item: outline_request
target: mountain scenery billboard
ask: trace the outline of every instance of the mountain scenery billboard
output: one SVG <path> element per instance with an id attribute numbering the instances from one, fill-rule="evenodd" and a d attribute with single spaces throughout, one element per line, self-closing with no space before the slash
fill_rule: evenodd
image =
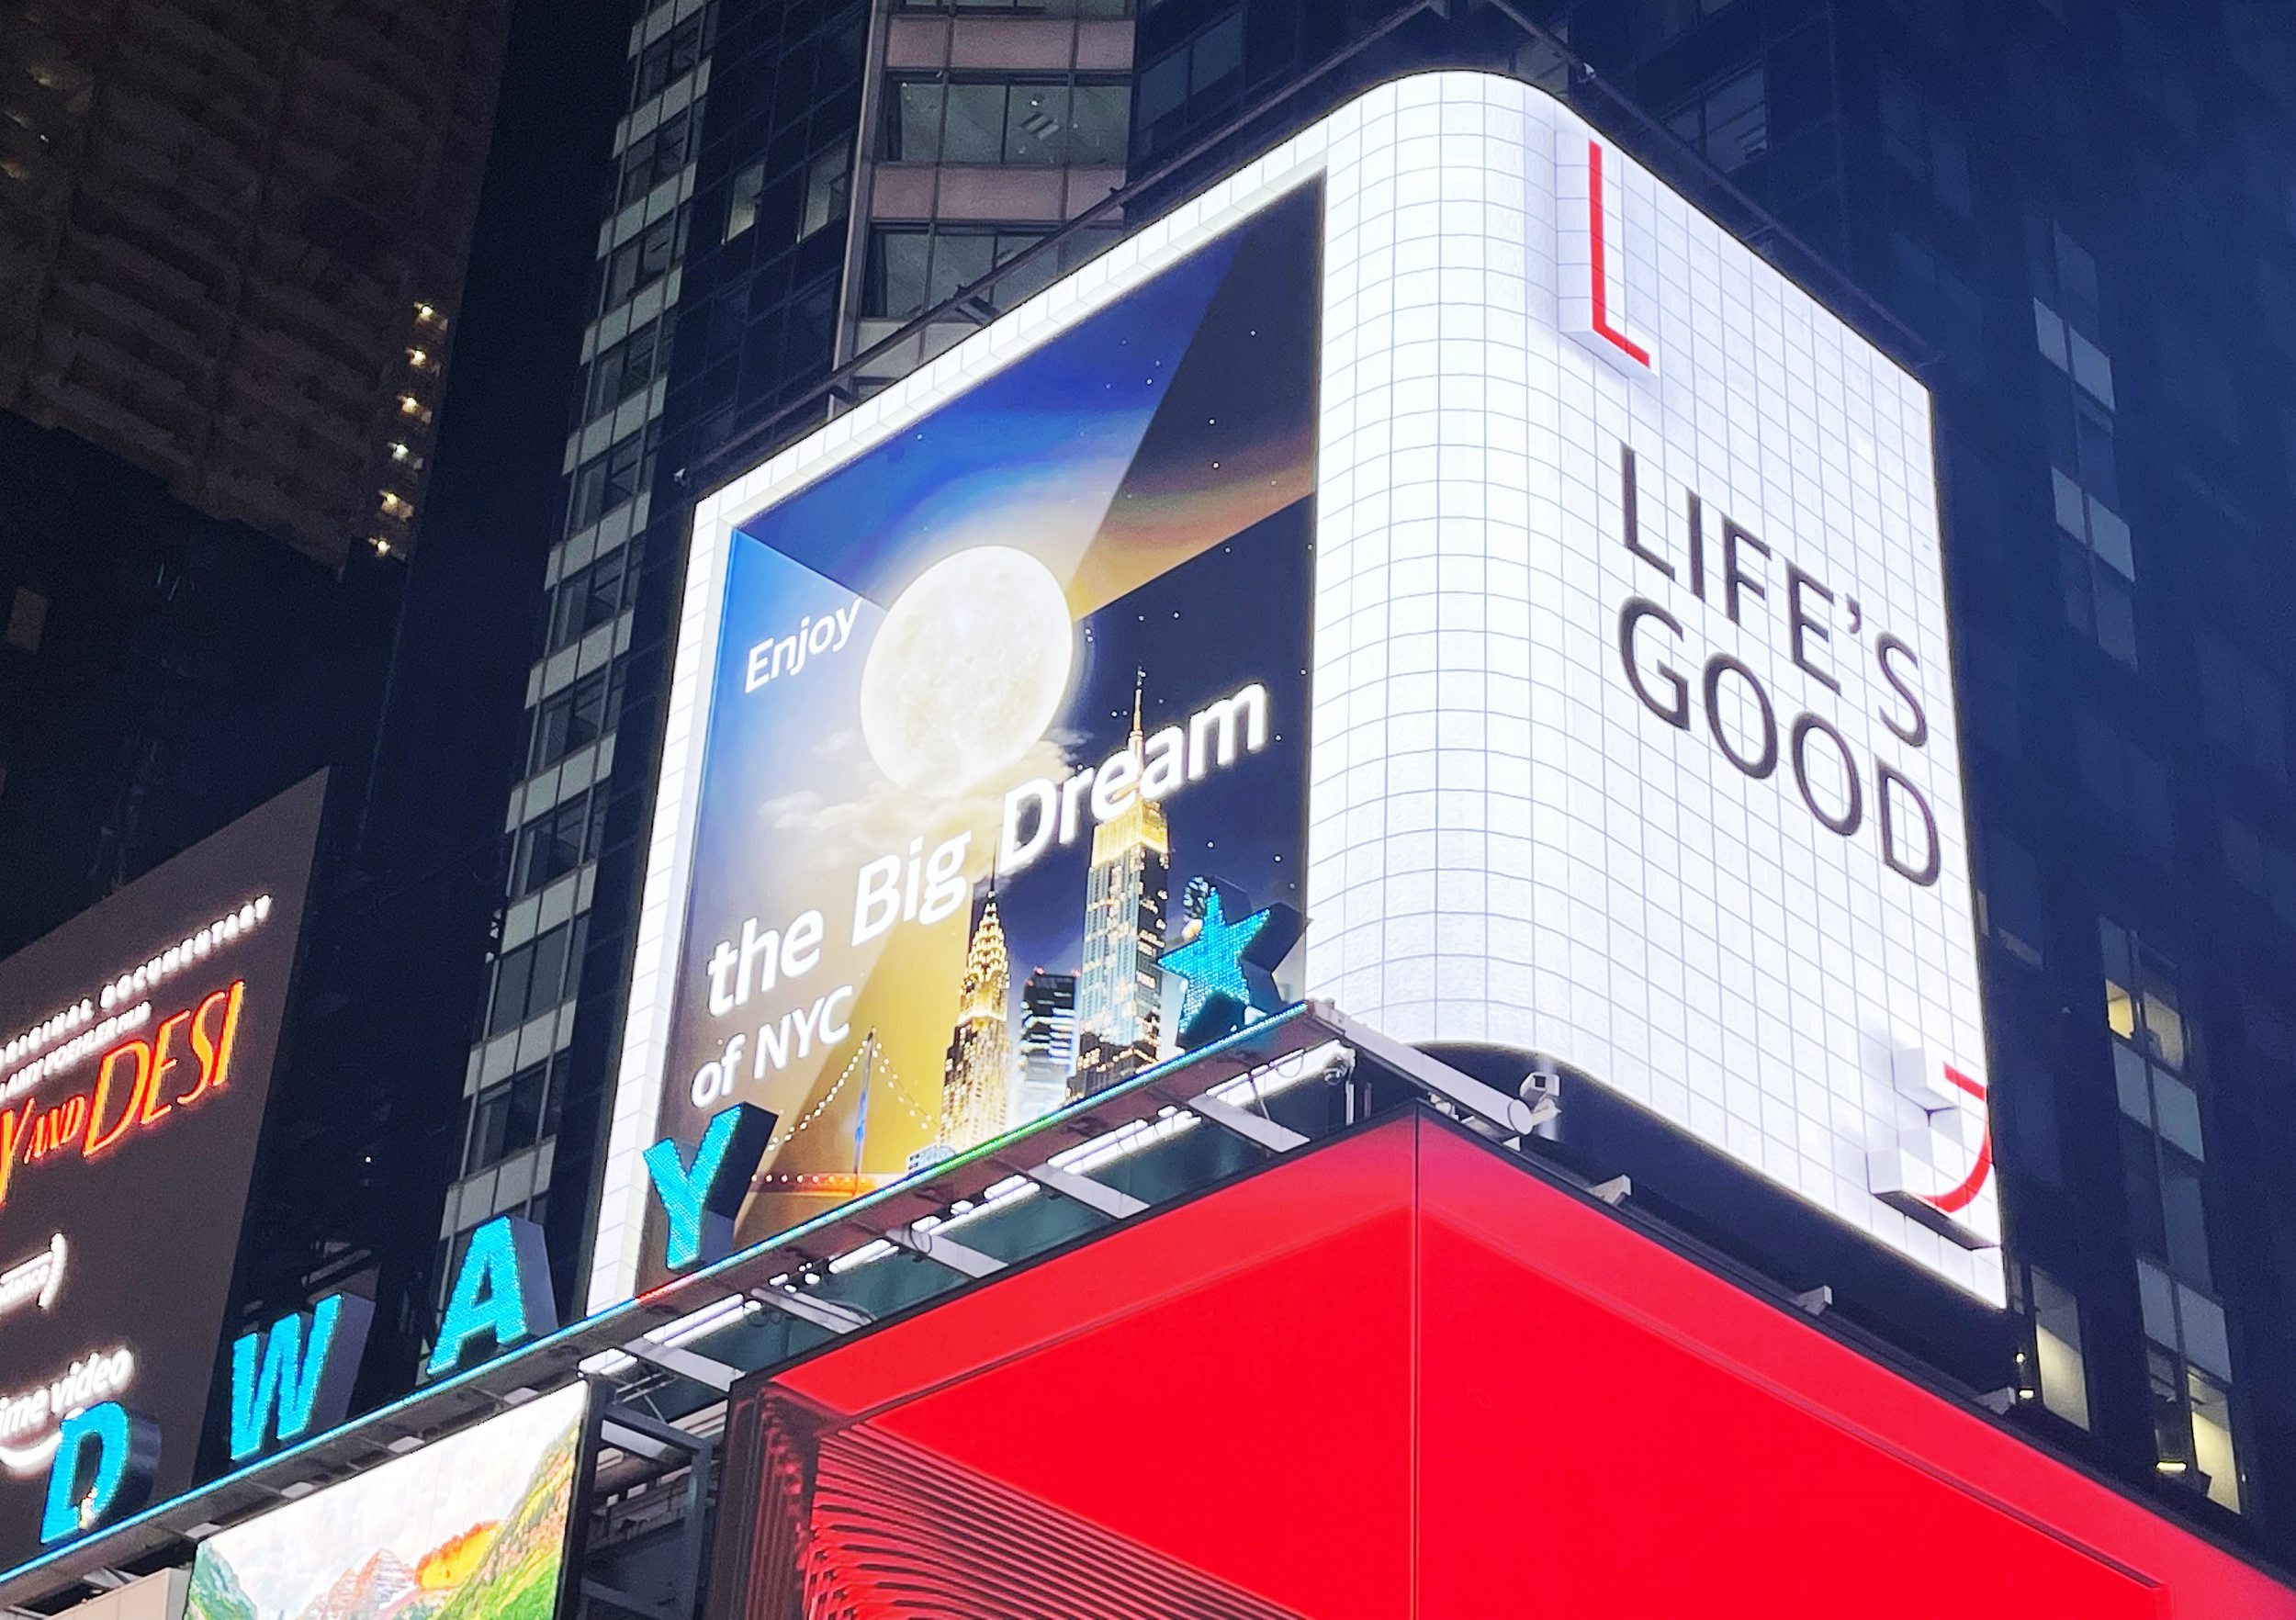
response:
<path id="1" fill-rule="evenodd" d="M 580 1384 L 535 1401 L 208 1539 L 199 1546 L 189 1590 L 186 1620 L 548 1620 L 556 1609 L 567 1552 L 573 1489 L 587 1420 L 588 1387 Z"/>

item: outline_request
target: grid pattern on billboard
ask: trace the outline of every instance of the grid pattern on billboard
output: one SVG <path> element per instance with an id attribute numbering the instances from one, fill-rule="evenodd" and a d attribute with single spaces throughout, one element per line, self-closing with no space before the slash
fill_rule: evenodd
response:
<path id="1" fill-rule="evenodd" d="M 1394 1037 L 1548 1052 L 1996 1302 L 1999 1265 L 1877 1199 L 1868 1159 L 1910 1137 L 1941 1192 L 1962 1183 L 1982 1145 L 1983 1116 L 1899 1093 L 1892 1067 L 1909 1050 L 1982 1075 L 1983 1054 L 1925 389 L 1869 343 L 1622 154 L 1604 153 L 1615 316 L 1655 349 L 1655 378 L 1603 364 L 1562 330 L 1557 174 L 1594 138 L 1582 121 L 1525 85 L 1459 74 L 1392 86 L 1340 112 L 1322 129 L 1330 154 L 1311 873 L 1311 985 Z M 1686 726 L 1654 714 L 1622 669 L 1621 611 L 1638 597 L 1667 609 L 1680 634 L 1646 616 L 1635 648 L 1644 684 L 1671 710 L 1664 662 L 1685 681 Z M 1916 749 L 1886 726 L 1909 720 L 1871 647 L 1885 633 L 1911 647 L 1928 739 Z M 1882 860 L 1875 760 L 1901 772 L 1934 819 L 1927 838 L 1904 786 L 1888 787 L 1905 864 L 1938 870 L 1917 883 Z M 1622 447 L 1634 451 L 1639 544 L 1676 578 L 1626 546 Z M 1724 605 L 1724 522 L 1744 530 L 1735 607 Z M 1701 505 L 1705 602 L 1693 595 L 1686 512 Z M 1960 1213 L 1979 1240 L 1998 1234 L 1989 1184 Z M 1788 562 L 1801 571 L 1802 662 L 1789 653 Z M 1824 721 L 1800 738 L 1815 810 L 1796 787 L 1791 730 L 1800 713 Z M 1858 785 L 1823 777 L 1846 756 Z"/>

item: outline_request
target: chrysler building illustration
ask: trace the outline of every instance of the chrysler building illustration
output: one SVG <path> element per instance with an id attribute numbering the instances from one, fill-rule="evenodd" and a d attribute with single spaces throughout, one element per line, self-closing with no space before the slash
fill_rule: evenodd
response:
<path id="1" fill-rule="evenodd" d="M 1013 1056 L 1007 1007 L 1010 973 L 1008 954 L 993 890 L 972 936 L 961 984 L 960 1011 L 945 1063 L 941 1102 L 940 1142 L 959 1152 L 999 1136 L 1006 1128 Z"/>

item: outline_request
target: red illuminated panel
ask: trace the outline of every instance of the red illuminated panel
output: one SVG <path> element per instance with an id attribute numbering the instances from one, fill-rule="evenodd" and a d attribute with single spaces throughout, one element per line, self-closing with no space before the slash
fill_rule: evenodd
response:
<path id="1" fill-rule="evenodd" d="M 1432 1120 L 1407 1119 L 1314 1153 L 833 1351 L 736 1399 L 712 1619 L 1018 1620 L 1367 1620 L 1763 1615 L 1780 1620 L 1927 1620 L 2080 1614 L 2084 1620 L 2296 1620 L 2296 1594 L 1970 1413 L 1928 1393 Z"/>
<path id="2" fill-rule="evenodd" d="M 1040 1502 L 1312 1620 L 1390 1620 L 1408 1610 L 1411 1135 L 1387 1131 L 1181 1209 L 793 1370 L 782 1385 L 832 1412 L 877 1412 L 870 1426 L 985 1474 Z M 1352 1527 L 1335 1545 L 1334 1511 Z M 1348 1411 L 1327 1404 L 1345 1390 Z"/>

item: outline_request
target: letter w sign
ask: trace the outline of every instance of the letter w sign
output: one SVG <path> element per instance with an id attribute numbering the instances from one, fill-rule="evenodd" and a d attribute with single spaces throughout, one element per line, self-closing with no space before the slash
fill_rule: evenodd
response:
<path id="1" fill-rule="evenodd" d="M 251 1459 L 273 1443 L 287 1444 L 338 1423 L 344 1418 L 374 1311 L 371 1300 L 338 1293 L 322 1299 L 309 1315 L 291 1315 L 238 1339 L 232 1344 L 229 1457 L 235 1465 Z"/>

